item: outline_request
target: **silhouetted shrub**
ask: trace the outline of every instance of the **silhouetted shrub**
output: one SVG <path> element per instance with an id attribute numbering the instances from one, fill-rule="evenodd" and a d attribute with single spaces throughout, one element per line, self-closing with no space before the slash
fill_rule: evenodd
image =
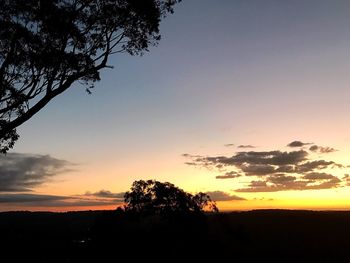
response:
<path id="1" fill-rule="evenodd" d="M 185 213 L 190 212 L 202 212 L 206 209 L 217 213 L 218 209 L 215 202 L 211 200 L 210 196 L 201 192 L 195 195 L 190 194 L 168 182 L 163 183 L 155 180 L 140 180 L 133 183 L 130 191 L 125 193 L 125 200 L 126 204 L 125 209 L 127 211 L 140 213 L 153 214 Z"/>
<path id="2" fill-rule="evenodd" d="M 144 181 L 140 180 L 133 183 L 130 191 L 125 194 L 125 206 L 114 211 L 109 211 L 102 214 L 96 221 L 91 231 L 93 250 L 106 257 L 110 256 L 108 254 L 117 248 L 124 253 L 132 255 L 134 260 L 139 259 L 160 259 L 164 257 L 174 259 L 184 255 L 193 256 L 198 254 L 203 248 L 203 243 L 208 242 L 207 219 L 204 211 L 218 211 L 215 202 L 211 200 L 207 194 L 201 193 L 194 195 L 188 193 L 168 182 L 164 183 L 153 180 Z"/>

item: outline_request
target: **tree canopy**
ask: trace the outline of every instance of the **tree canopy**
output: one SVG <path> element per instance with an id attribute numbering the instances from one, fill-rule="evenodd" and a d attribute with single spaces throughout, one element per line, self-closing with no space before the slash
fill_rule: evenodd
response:
<path id="1" fill-rule="evenodd" d="M 167 214 L 175 212 L 202 212 L 205 210 L 217 212 L 218 210 L 215 202 L 211 200 L 210 196 L 201 192 L 194 195 L 190 194 L 168 182 L 161 182 L 154 180 L 140 180 L 133 183 L 130 191 L 126 192 L 125 195 L 126 211 L 133 211 L 141 213 Z"/>
<path id="2" fill-rule="evenodd" d="M 88 93 L 96 81 L 100 80 L 100 70 L 110 67 L 107 63 L 110 55 L 118 53 L 128 53 L 132 55 L 142 55 L 150 45 L 154 45 L 160 40 L 159 25 L 160 21 L 168 12 L 172 13 L 174 4 L 182 0 L 35 0 L 2 0 L 0 4 L 0 152 L 5 153 L 12 147 L 19 136 L 15 129 L 28 120 L 43 108 L 55 97 L 68 89 L 76 82 L 85 84 Z"/>

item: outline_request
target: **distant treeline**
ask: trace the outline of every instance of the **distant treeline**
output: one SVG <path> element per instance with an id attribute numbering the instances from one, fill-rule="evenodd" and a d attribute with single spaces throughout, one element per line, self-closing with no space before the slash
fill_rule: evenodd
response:
<path id="1" fill-rule="evenodd" d="M 0 213 L 0 232 L 1 262 L 120 262 L 126 260 L 132 262 L 142 260 L 146 262 L 153 261 L 186 261 L 190 258 L 200 261 L 227 259 L 231 262 L 281 262 L 350 262 L 349 250 L 350 242 L 350 212 L 325 212 L 282 210 L 257 210 L 245 212 L 198 214 L 175 214 L 170 217 L 165 217 L 158 215 L 146 215 L 126 214 L 120 211 L 95 211 L 56 213 L 34 212 L 6 212 Z"/>

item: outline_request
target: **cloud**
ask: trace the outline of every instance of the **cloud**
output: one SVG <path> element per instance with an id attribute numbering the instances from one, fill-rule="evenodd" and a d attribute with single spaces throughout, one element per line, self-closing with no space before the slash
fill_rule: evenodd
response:
<path id="1" fill-rule="evenodd" d="M 295 170 L 300 173 L 304 173 L 312 171 L 316 169 L 319 170 L 328 168 L 337 167 L 341 168 L 343 166 L 340 164 L 338 164 L 332 161 L 318 160 L 314 160 L 316 161 L 308 161 L 301 164 L 296 167 Z"/>
<path id="2" fill-rule="evenodd" d="M 241 167 L 253 165 L 294 165 L 306 160 L 308 153 L 305 151 L 301 150 L 299 151 L 286 152 L 278 151 L 263 151 L 259 152 L 255 151 L 243 152 L 239 152 L 234 155 L 230 157 L 220 156 L 212 156 L 214 157 L 206 156 L 198 156 L 186 155 L 185 157 L 193 159 L 191 163 L 208 168 L 211 167 L 216 167 L 217 165 L 228 166 L 234 166 Z"/>
<path id="3" fill-rule="evenodd" d="M 280 185 L 288 184 L 292 182 L 295 182 L 297 178 L 294 176 L 287 175 L 283 174 L 275 174 L 268 177 L 267 181 L 273 184 Z"/>
<path id="4" fill-rule="evenodd" d="M 345 174 L 343 178 L 344 183 L 345 181 L 346 186 L 350 186 L 350 175 L 349 174 Z"/>
<path id="5" fill-rule="evenodd" d="M 277 167 L 275 171 L 278 173 L 292 173 L 296 172 L 296 165 L 281 165 Z"/>
<path id="6" fill-rule="evenodd" d="M 93 193 L 88 191 L 84 195 L 64 196 L 52 195 L 20 193 L 0 193 L 0 204 L 5 205 L 12 205 L 16 204 L 21 206 L 34 207 L 67 207 L 92 206 L 115 205 L 119 205 L 123 203 L 124 199 L 123 200 L 124 193 L 113 193 L 107 190 L 101 190 Z M 240 197 L 236 195 L 232 195 L 221 191 L 210 191 L 205 193 L 211 197 L 212 201 L 230 201 L 247 200 L 244 198 Z"/>
<path id="7" fill-rule="evenodd" d="M 310 184 L 309 185 L 307 181 L 295 181 L 283 184 L 277 185 L 271 185 L 261 186 L 263 185 L 258 186 L 251 184 L 246 188 L 242 188 L 234 190 L 237 192 L 275 192 L 279 191 L 298 190 L 298 191 L 305 190 L 317 190 L 335 188 L 339 187 L 340 182 L 341 182 L 339 178 L 336 177 L 332 179 L 321 183 L 322 184 Z"/>
<path id="8" fill-rule="evenodd" d="M 238 192 L 269 192 L 293 190 L 310 190 L 335 188 L 350 185 L 350 177 L 345 177 L 341 180 L 328 171 L 332 170 L 347 169 L 347 165 L 340 164 L 330 160 L 315 159 L 313 154 L 303 149 L 298 150 L 290 151 L 273 150 L 275 151 L 240 151 L 235 153 L 231 156 L 222 156 L 224 155 L 212 156 L 186 155 L 186 158 L 191 159 L 191 166 L 203 167 L 212 170 L 218 170 L 224 174 L 216 176 L 217 179 L 227 179 L 240 180 L 246 186 L 235 190 Z M 329 152 L 334 148 L 326 147 L 321 148 L 317 145 L 317 151 Z M 288 144 L 292 147 L 308 144 L 298 141 Z"/>
<path id="9" fill-rule="evenodd" d="M 61 200 L 59 201 L 65 200 L 70 198 L 66 196 L 63 196 L 47 195 L 33 194 L 24 194 L 20 193 L 22 194 L 0 194 L 0 203 L 28 203 L 47 202 L 56 201 Z"/>
<path id="10" fill-rule="evenodd" d="M 197 164 L 193 162 L 185 162 L 185 164 L 189 165 L 192 166 L 190 165 L 196 166 Z"/>
<path id="11" fill-rule="evenodd" d="M 248 176 L 262 176 L 274 173 L 276 169 L 274 166 L 267 164 L 242 164 L 240 167 L 243 172 Z"/>
<path id="12" fill-rule="evenodd" d="M 338 177 L 332 176 L 334 177 L 329 180 L 327 180 L 321 183 L 321 184 L 309 185 L 308 184 L 307 189 L 325 189 L 336 188 L 340 186 L 341 181 Z"/>
<path id="13" fill-rule="evenodd" d="M 241 149 L 248 148 L 257 148 L 255 146 L 251 145 L 239 145 L 238 148 L 243 148 Z"/>
<path id="14" fill-rule="evenodd" d="M 0 204 L 5 205 L 15 205 L 37 207 L 67 207 L 92 206 L 115 205 L 119 205 L 123 203 L 123 199 L 115 197 L 111 198 L 104 198 L 92 196 L 81 195 L 69 196 L 47 195 L 43 194 L 23 193 L 0 193 Z"/>
<path id="15" fill-rule="evenodd" d="M 304 147 L 302 146 L 313 144 L 311 143 L 306 143 L 299 141 L 294 141 L 286 145 L 289 147 Z"/>
<path id="16" fill-rule="evenodd" d="M 208 194 L 213 201 L 231 201 L 246 200 L 246 199 L 235 195 L 231 195 L 225 192 L 221 191 L 210 191 L 205 193 Z"/>
<path id="17" fill-rule="evenodd" d="M 301 178 L 299 177 L 281 174 L 275 174 L 261 180 L 257 181 L 253 181 L 249 183 L 248 187 L 244 188 L 236 189 L 235 192 L 272 192 L 292 190 L 307 190 L 328 189 L 333 188 L 340 187 L 341 180 L 337 177 L 330 174 L 322 173 L 310 173 Z"/>
<path id="18" fill-rule="evenodd" d="M 263 152 L 265 151 L 258 152 L 254 151 L 246 152 L 240 152 L 235 155 L 237 156 L 232 157 L 235 161 L 241 163 L 258 164 L 275 165 L 279 165 L 296 164 L 300 162 L 305 160 L 308 152 L 301 150 L 299 151 L 286 152 L 278 151 L 269 151 Z"/>
<path id="19" fill-rule="evenodd" d="M 335 177 L 332 175 L 327 173 L 311 172 L 312 173 L 308 173 L 302 178 L 306 179 L 311 180 L 319 180 L 332 179 Z"/>
<path id="20" fill-rule="evenodd" d="M 38 186 L 46 182 L 58 174 L 71 170 L 69 168 L 72 164 L 65 160 L 58 159 L 54 158 L 49 155 L 41 155 L 17 153 L 9 153 L 6 155 L 0 155 L 0 192 L 7 192 L 16 191 L 18 192 L 29 191 Z"/>
<path id="21" fill-rule="evenodd" d="M 110 192 L 112 191 L 106 190 L 99 190 L 101 191 L 93 192 L 87 191 L 85 194 L 85 196 L 90 196 L 104 198 L 122 199 L 123 201 L 125 192 L 115 193 Z"/>
<path id="22" fill-rule="evenodd" d="M 318 152 L 317 151 L 319 147 L 316 145 L 314 145 L 310 147 L 309 150 L 314 152 Z"/>
<path id="23" fill-rule="evenodd" d="M 231 147 L 235 145 L 232 143 L 227 144 L 223 145 L 226 147 Z"/>
<path id="24" fill-rule="evenodd" d="M 325 147 L 314 145 L 310 147 L 309 150 L 316 153 L 322 153 L 320 154 L 331 153 L 337 151 L 336 149 L 329 147 Z"/>
<path id="25" fill-rule="evenodd" d="M 236 178 L 241 176 L 243 175 L 234 171 L 229 171 L 231 172 L 226 172 L 225 174 L 216 176 L 216 179 L 229 179 Z"/>

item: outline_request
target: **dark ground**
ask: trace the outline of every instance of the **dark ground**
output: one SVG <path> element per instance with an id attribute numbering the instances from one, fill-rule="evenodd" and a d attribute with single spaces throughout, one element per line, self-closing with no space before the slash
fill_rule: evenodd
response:
<path id="1" fill-rule="evenodd" d="M 112 211 L 95 211 L 56 213 L 30 212 L 0 212 L 0 262 L 133 262 L 140 260 L 170 262 L 175 261 L 186 261 L 189 257 L 199 261 L 211 261 L 225 258 L 230 262 L 298 262 L 350 262 L 350 212 L 326 212 L 275 210 L 258 210 L 254 211 L 213 214 L 198 217 L 178 216 L 174 218 L 163 219 L 153 216 L 138 218 L 121 216 Z"/>

